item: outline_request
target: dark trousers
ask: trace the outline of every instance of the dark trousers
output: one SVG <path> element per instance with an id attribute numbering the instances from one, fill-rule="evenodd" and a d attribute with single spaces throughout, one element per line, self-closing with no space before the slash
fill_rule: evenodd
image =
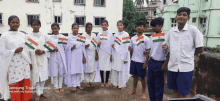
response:
<path id="1" fill-rule="evenodd" d="M 164 62 L 165 61 L 158 61 L 154 60 L 151 58 L 148 63 L 148 89 L 149 93 L 150 101 L 161 101 L 163 100 L 164 84 L 164 71 L 160 71 Z"/>

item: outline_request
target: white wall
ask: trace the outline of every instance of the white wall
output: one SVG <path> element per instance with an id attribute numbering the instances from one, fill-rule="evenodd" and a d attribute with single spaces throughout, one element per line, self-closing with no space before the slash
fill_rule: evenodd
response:
<path id="1" fill-rule="evenodd" d="M 123 0 L 106 0 L 106 7 L 98 7 L 94 6 L 94 0 L 86 0 L 86 2 L 85 6 L 83 5 L 76 5 L 74 4 L 74 0 L 60 0 L 63 2 L 52 2 L 52 0 L 39 0 L 39 3 L 27 2 L 25 1 L 27 0 L 3 0 L 1 1 L 0 2 L 0 13 L 2 13 L 3 19 L 3 25 L 0 25 L 0 33 L 2 33 L 8 30 L 9 30 L 8 21 L 8 17 L 12 15 L 16 15 L 19 17 L 20 21 L 20 26 L 19 30 L 21 31 L 30 32 L 32 31 L 32 27 L 28 26 L 27 14 L 40 14 L 40 20 L 42 25 L 40 31 L 47 33 L 51 33 L 51 29 L 50 27 L 51 25 L 54 21 L 54 15 L 62 15 L 62 22 L 60 25 L 61 28 L 60 33 L 71 33 L 71 26 L 75 21 L 75 16 L 86 16 L 86 22 L 90 22 L 93 23 L 94 27 L 93 28 L 93 32 L 98 32 L 102 30 L 100 26 L 95 26 L 94 16 L 107 17 L 105 18 L 109 21 L 109 25 L 108 29 L 113 33 L 117 32 L 117 28 L 116 24 L 118 20 L 122 20 Z M 79 30 L 79 34 L 85 32 L 85 26 L 80 26 Z"/>

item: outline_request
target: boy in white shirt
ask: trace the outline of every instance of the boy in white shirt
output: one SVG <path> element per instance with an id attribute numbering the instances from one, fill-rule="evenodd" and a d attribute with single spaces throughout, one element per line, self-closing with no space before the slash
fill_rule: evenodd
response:
<path id="1" fill-rule="evenodd" d="M 152 30 L 157 33 L 151 35 L 150 40 L 150 49 L 151 47 L 150 53 L 148 51 L 147 54 L 150 54 L 150 60 L 148 62 L 148 86 L 149 96 L 151 101 L 161 101 L 163 100 L 164 84 L 164 71 L 161 70 L 163 65 L 165 61 L 165 57 L 166 51 L 163 50 L 161 46 L 164 43 L 165 39 L 165 33 L 162 33 L 161 29 L 162 29 L 164 21 L 163 18 L 159 17 L 152 20 L 150 25 L 152 26 Z"/>
<path id="2" fill-rule="evenodd" d="M 128 95 L 136 94 L 136 90 L 138 81 L 138 77 L 142 78 L 141 79 L 142 85 L 142 94 L 140 98 L 141 99 L 146 99 L 146 92 L 145 94 L 146 88 L 146 78 L 145 80 L 146 72 L 146 68 L 147 66 L 146 59 L 150 58 L 147 56 L 149 55 L 144 55 L 143 52 L 150 49 L 149 38 L 144 35 L 143 33 L 145 25 L 145 23 L 143 22 L 137 22 L 136 26 L 137 34 L 131 38 L 131 43 L 129 47 L 129 51 L 133 50 L 132 55 L 130 69 L 130 74 L 133 75 L 133 90 L 129 92 L 128 91 Z"/>
<path id="3" fill-rule="evenodd" d="M 194 26 L 187 24 L 187 20 L 188 22 L 190 18 L 190 9 L 186 7 L 182 7 L 177 10 L 176 22 L 177 20 L 178 24 L 178 25 L 170 29 L 165 38 L 166 44 L 162 45 L 162 46 L 164 50 L 168 48 L 170 54 L 166 60 L 166 62 L 169 61 L 168 66 L 168 77 L 167 75 L 168 81 L 168 88 L 173 89 L 175 98 L 189 98 L 190 96 L 190 92 L 192 81 L 194 69 L 194 55 L 198 55 L 204 51 L 203 44 L 203 36 L 199 29 Z M 165 65 L 161 68 L 165 69 Z"/>

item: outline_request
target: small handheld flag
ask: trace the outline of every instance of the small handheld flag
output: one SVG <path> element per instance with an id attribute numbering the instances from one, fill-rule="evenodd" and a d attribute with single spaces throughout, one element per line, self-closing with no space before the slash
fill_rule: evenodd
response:
<path id="1" fill-rule="evenodd" d="M 78 36 L 77 41 L 84 43 L 85 43 L 86 39 L 86 37 L 79 35 Z"/>
<path id="2" fill-rule="evenodd" d="M 121 44 L 121 40 L 117 37 L 116 36 L 115 41 L 116 43 L 120 45 Z"/>
<path id="3" fill-rule="evenodd" d="M 123 44 L 130 43 L 130 37 L 124 37 L 123 39 L 122 37 L 122 42 Z"/>
<path id="4" fill-rule="evenodd" d="M 38 43 L 37 43 L 33 40 L 30 38 L 29 37 L 27 42 L 25 42 L 25 46 L 26 45 L 30 48 L 34 50 L 35 50 L 38 45 Z"/>
<path id="5" fill-rule="evenodd" d="M 53 44 L 48 41 L 47 42 L 44 46 L 46 48 L 50 51 L 52 51 L 56 48 Z"/>
<path id="6" fill-rule="evenodd" d="M 107 34 L 103 35 L 105 34 L 101 34 L 100 36 L 100 40 L 107 40 Z"/>
<path id="7" fill-rule="evenodd" d="M 136 39 L 137 45 L 138 46 L 142 43 L 144 43 L 144 38 L 145 37 L 141 36 Z"/>
<path id="8" fill-rule="evenodd" d="M 92 38 L 91 43 L 96 47 L 98 43 L 97 42 L 94 38 Z"/>
<path id="9" fill-rule="evenodd" d="M 156 34 L 152 34 L 152 37 L 153 43 L 158 42 L 164 42 L 165 40 L 165 33 L 160 33 Z"/>
<path id="10" fill-rule="evenodd" d="M 69 39 L 63 38 L 59 38 L 58 40 L 58 44 L 67 44 L 68 40 Z"/>

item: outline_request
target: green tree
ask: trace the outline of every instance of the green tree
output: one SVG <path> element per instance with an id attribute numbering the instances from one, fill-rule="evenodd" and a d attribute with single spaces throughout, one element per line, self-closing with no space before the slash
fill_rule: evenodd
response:
<path id="1" fill-rule="evenodd" d="M 136 30 L 135 26 L 136 22 L 141 21 L 145 22 L 147 21 L 146 16 L 144 13 L 136 10 L 137 8 L 141 8 L 143 7 L 142 4 L 143 1 L 141 0 L 137 0 L 135 1 L 137 2 L 133 3 L 133 0 L 123 0 L 123 19 L 125 23 L 126 27 L 125 30 L 130 34 L 128 35 L 133 36 L 135 31 L 136 31 Z M 134 3 L 135 4 L 137 5 L 135 7 Z"/>

